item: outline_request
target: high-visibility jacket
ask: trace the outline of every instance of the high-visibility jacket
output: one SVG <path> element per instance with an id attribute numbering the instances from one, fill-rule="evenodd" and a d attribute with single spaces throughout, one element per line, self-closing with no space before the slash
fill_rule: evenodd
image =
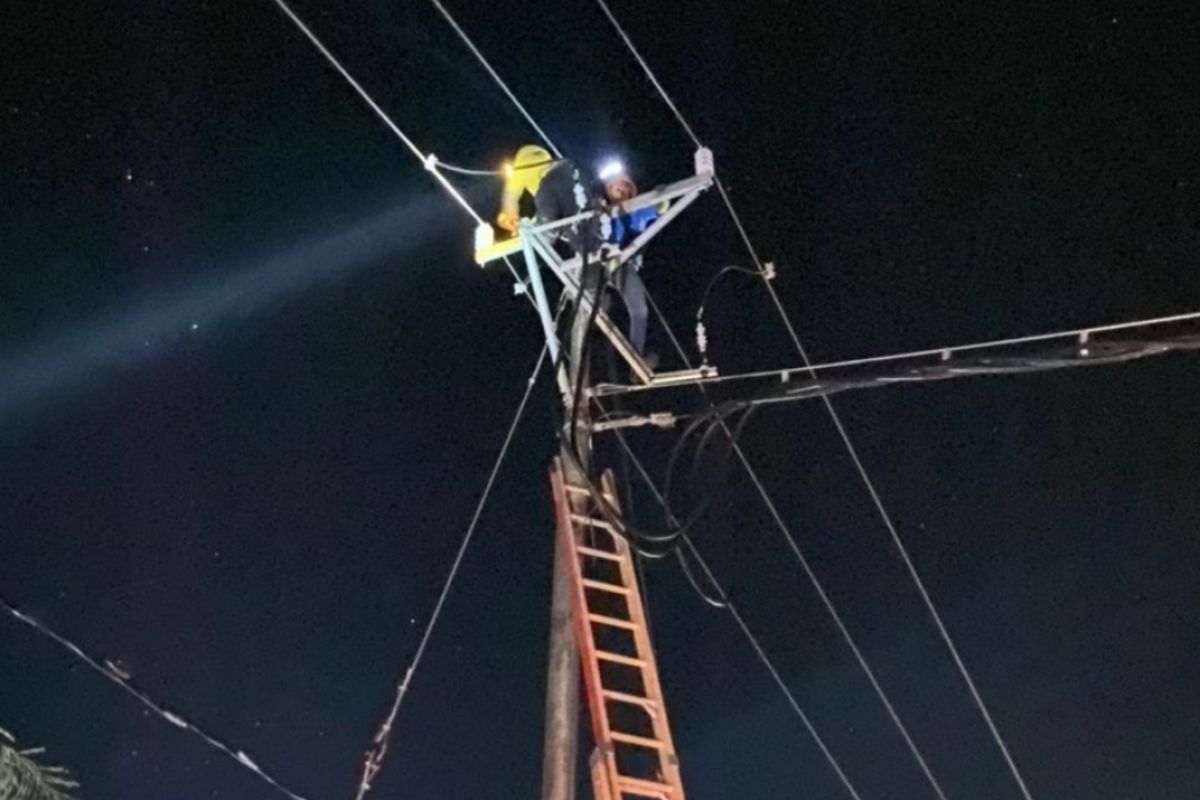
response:
<path id="1" fill-rule="evenodd" d="M 525 145 L 516 152 L 504 185 L 501 202 L 501 212 L 515 216 L 519 215 L 519 200 L 526 191 L 535 197 L 542 180 L 552 167 L 557 163 L 552 155 L 542 147 L 534 145 Z"/>

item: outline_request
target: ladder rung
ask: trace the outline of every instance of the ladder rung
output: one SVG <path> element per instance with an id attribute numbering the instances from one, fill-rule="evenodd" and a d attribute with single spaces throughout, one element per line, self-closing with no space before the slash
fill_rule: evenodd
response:
<path id="1" fill-rule="evenodd" d="M 649 710 L 657 709 L 657 703 L 649 698 L 637 695 L 606 689 L 602 689 L 602 693 L 605 698 L 619 702 L 641 706 Z"/>
<path id="2" fill-rule="evenodd" d="M 583 587 L 623 595 L 628 595 L 631 593 L 630 589 L 622 585 L 609 583 L 592 579 L 585 578 L 581 580 Z"/>
<path id="3" fill-rule="evenodd" d="M 589 621 L 608 626 L 632 631 L 640 629 L 637 624 L 629 620 L 605 615 L 588 613 L 588 617 Z"/>
<path id="4" fill-rule="evenodd" d="M 622 554 L 581 545 L 576 546 L 577 554 L 615 561 L 619 561 L 623 560 Z"/>
<path id="5" fill-rule="evenodd" d="M 600 660 L 641 668 L 645 668 L 648 664 L 645 660 L 606 651 L 601 651 L 597 650 L 594 655 Z"/>
<path id="6" fill-rule="evenodd" d="M 666 750 L 666 746 L 661 740 L 615 731 L 610 731 L 610 737 L 612 741 L 617 742 L 662 750 Z"/>
<path id="7" fill-rule="evenodd" d="M 571 516 L 572 521 L 577 524 L 605 530 L 611 533 L 615 530 L 612 525 L 605 520 L 593 517 L 573 513 Z"/>
<path id="8" fill-rule="evenodd" d="M 675 788 L 668 784 L 650 780 L 618 775 L 617 780 L 619 788 L 623 791 L 641 795 L 655 795 L 665 798 L 671 797 Z"/>

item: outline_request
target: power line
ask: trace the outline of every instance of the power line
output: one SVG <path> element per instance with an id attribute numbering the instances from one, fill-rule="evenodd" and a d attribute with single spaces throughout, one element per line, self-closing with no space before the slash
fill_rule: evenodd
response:
<path id="1" fill-rule="evenodd" d="M 661 97 L 673 113 L 680 124 L 698 148 L 704 147 L 700 140 L 645 60 L 612 12 L 605 0 L 597 0 L 600 7 L 631 53 L 641 66 L 645 74 L 655 87 Z"/>
<path id="2" fill-rule="evenodd" d="M 193 734 L 210 746 L 237 762 L 292 800 L 306 800 L 302 796 L 288 788 L 262 769 L 255 761 L 242 750 L 236 750 L 187 720 L 177 712 L 172 711 L 132 685 L 130 677 L 123 674 L 109 662 L 103 662 L 87 654 L 83 649 L 41 622 L 16 608 L 0 597 L 0 608 L 22 623 L 55 642 L 93 670 L 118 686 L 155 714 L 175 727 Z"/>
<path id="3" fill-rule="evenodd" d="M 883 355 L 838 360 L 797 367 L 769 370 L 761 370 L 702 378 L 696 381 L 705 385 L 771 378 L 786 382 L 799 373 L 813 373 L 843 368 L 937 357 L 947 362 L 952 354 L 975 351 L 997 349 L 1030 343 L 1069 339 L 1087 343 L 1093 335 L 1200 320 L 1200 311 L 1107 324 L 1097 325 L 1067 330 L 957 345 L 923 349 Z M 606 397 L 666 388 L 644 385 L 614 387 L 601 392 Z"/>
<path id="4" fill-rule="evenodd" d="M 439 169 L 440 163 L 435 155 L 424 153 L 408 135 L 402 130 L 290 7 L 284 0 L 272 0 L 317 49 L 327 61 L 346 81 L 379 118 L 415 156 L 423 166 L 458 204 L 467 212 L 478 225 L 483 225 L 484 221 Z M 521 276 L 506 256 L 503 261 L 518 284 L 523 284 Z M 465 172 L 464 168 L 452 167 L 450 171 Z M 530 303 L 535 301 L 530 297 Z"/>
<path id="5" fill-rule="evenodd" d="M 440 169 L 450 172 L 472 177 L 499 177 L 505 174 L 503 170 L 497 169 L 478 169 L 468 168 L 451 164 L 446 162 L 439 161 L 438 165 Z"/>
<path id="6" fill-rule="evenodd" d="M 1009 745 L 998 729 L 994 719 L 926 587 L 896 526 L 829 396 L 820 397 L 842 441 L 914 584 L 995 742 L 1024 800 L 1033 800 L 1024 778 L 1013 757 Z M 764 285 L 804 365 L 812 363 L 771 281 L 767 279 L 762 262 L 751 244 L 728 196 L 722 193 L 730 213 L 741 232 L 749 253 L 759 270 Z M 816 378 L 816 374 L 810 370 L 811 377 Z"/>
<path id="7" fill-rule="evenodd" d="M 429 642 L 457 575 L 516 431 L 547 355 L 548 346 L 544 345 L 527 382 L 525 390 L 517 408 L 445 581 L 414 655 L 396 689 L 396 696 L 388 714 L 378 729 L 365 759 L 363 772 L 355 799 L 362 800 L 371 788 L 371 783 L 381 768 L 388 751 L 390 735 L 398 713 L 410 687 L 412 679 L 426 651 Z"/>
<path id="8" fill-rule="evenodd" d="M 388 128 L 394 133 L 462 208 L 478 223 L 484 222 L 461 194 L 438 170 L 436 157 L 431 154 L 424 154 L 416 144 L 390 117 L 291 8 L 284 0 L 272 0 L 320 52 L 331 66 L 339 73 Z"/>
<path id="9" fill-rule="evenodd" d="M 849 632 L 842 623 L 841 619 L 831 601 L 821 585 L 801 554 L 801 559 L 806 571 L 816 587 L 820 596 L 847 640 L 851 645 L 852 649 L 884 704 L 889 714 L 898 728 L 924 773 L 934 788 L 940 800 L 945 800 L 945 794 L 929 769 L 923 757 L 902 722 L 899 718 L 882 688 L 878 683 Z M 698 147 L 702 146 L 698 138 L 692 130 L 678 108 L 667 94 L 661 84 L 635 47 L 608 7 L 604 0 L 598 0 L 602 8 L 626 44 L 642 66 L 647 75 L 659 91 L 661 95 Z M 774 505 L 761 483 L 757 478 L 744 454 L 734 440 L 734 446 L 743 464 L 760 489 L 769 508 L 774 512 Z M 433 1 L 464 39 L 487 69 L 499 80 L 482 55 L 470 42 L 437 1 Z M 730 203 L 726 192 L 717 178 L 718 186 L 740 230 L 747 245 L 752 247 L 747 236 Z M 794 550 L 799 554 L 799 549 L 787 527 L 775 512 L 775 516 L 786 536 L 792 544 Z M 510 97 L 520 108 L 534 127 L 540 132 L 541 130 L 514 97 L 508 92 Z M 673 333 L 670 334 L 681 355 L 687 361 L 686 355 L 675 338 Z M 666 326 L 666 321 L 655 306 L 656 313 Z M 853 794 L 857 797 L 852 787 L 848 786 Z M 759 264 L 760 273 L 763 267 Z M 701 392 L 705 391 L 700 387 Z"/>
<path id="10" fill-rule="evenodd" d="M 993 718 L 925 586 L 880 496 L 829 397 L 823 396 L 822 400 L 845 446 L 913 581 L 956 665 L 966 685 L 1025 800 L 1032 800 L 1032 796 L 1006 742 L 1000 733 Z M 732 202 L 720 181 L 715 180 L 726 207 L 763 281 L 764 285 L 805 365 L 810 365 L 811 361 L 780 299 L 767 275 L 765 268 Z M 601 7 L 687 132 L 699 147 L 699 140 L 620 25 L 603 0 L 596 0 Z M 735 441 L 734 447 L 745 464 L 746 462 Z M 934 785 L 940 797 L 942 790 Z"/>
<path id="11" fill-rule="evenodd" d="M 940 800 L 945 800 L 945 793 L 898 713 L 840 614 L 803 552 L 790 528 L 783 519 L 768 491 L 732 432 L 721 417 L 718 423 L 730 441 L 734 452 L 757 490 L 776 526 L 784 537 L 821 602 L 867 678 L 893 724 L 901 736 L 918 766 Z M 647 291 L 647 302 L 664 328 L 678 354 L 687 367 L 691 369 L 691 362 L 665 316 Z M 698 384 L 697 389 L 711 406 L 705 387 Z"/>
<path id="12" fill-rule="evenodd" d="M 557 158 L 562 158 L 562 153 L 559 149 L 518 99 L 508 86 L 475 45 L 469 37 L 439 0 L 431 0 L 434 6 L 446 20 L 509 99 L 553 152 Z"/>
<path id="13" fill-rule="evenodd" d="M 897 371 L 860 374 L 844 378 L 813 379 L 783 383 L 745 399 L 728 400 L 699 416 L 689 427 L 684 439 L 706 422 L 711 426 L 719 424 L 719 420 L 764 405 L 800 402 L 850 391 L 883 388 L 982 376 L 1025 375 L 1040 372 L 1121 364 L 1171 353 L 1200 350 L 1200 333 L 1153 340 L 1097 341 L 1071 348 L 1040 354 L 943 361 Z"/>
<path id="14" fill-rule="evenodd" d="M 861 800 L 859 793 L 840 764 L 816 729 L 814 724 L 802 708 L 761 644 L 729 596 L 697 549 L 689 536 L 685 532 L 680 539 L 704 573 L 707 581 L 718 594 L 718 603 L 709 602 L 729 612 L 759 659 L 764 665 L 824 757 L 854 800 Z M 666 500 L 641 461 L 629 445 L 621 429 L 613 429 L 619 443 L 656 501 L 660 505 L 671 524 L 678 525 L 678 521 L 675 517 Z M 691 581 L 692 576 L 685 571 Z"/>

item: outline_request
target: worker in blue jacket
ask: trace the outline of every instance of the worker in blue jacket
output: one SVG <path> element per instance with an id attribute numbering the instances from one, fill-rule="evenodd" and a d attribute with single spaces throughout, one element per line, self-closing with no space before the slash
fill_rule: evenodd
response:
<path id="1" fill-rule="evenodd" d="M 635 350 L 646 358 L 652 370 L 657 364 L 657 358 L 645 353 L 648 312 L 646 289 L 640 274 L 643 256 L 639 253 L 626 261 L 612 277 L 612 282 L 624 301 L 629 319 L 629 339 Z M 625 245 L 648 227 L 659 215 L 659 209 L 648 207 L 625 214 L 616 213 L 611 217 L 609 241 L 619 247 Z"/>
<path id="2" fill-rule="evenodd" d="M 621 212 L 621 204 L 637 195 L 637 186 L 620 162 L 611 162 L 600 169 L 595 182 L 589 182 L 571 160 L 555 159 L 544 149 L 534 144 L 519 148 L 507 170 L 500 210 L 496 220 L 497 227 L 514 235 L 518 227 L 520 198 L 527 193 L 535 198 L 538 222 L 543 223 L 565 218 L 591 208 L 602 212 L 593 224 L 575 225 L 562 234 L 576 253 L 586 249 L 590 253 L 602 242 L 621 247 L 657 219 L 660 209 L 646 208 L 627 213 Z M 639 354 L 644 354 L 648 313 L 645 287 L 640 277 L 641 256 L 630 259 L 609 278 L 623 299 L 629 315 L 629 340 Z"/>

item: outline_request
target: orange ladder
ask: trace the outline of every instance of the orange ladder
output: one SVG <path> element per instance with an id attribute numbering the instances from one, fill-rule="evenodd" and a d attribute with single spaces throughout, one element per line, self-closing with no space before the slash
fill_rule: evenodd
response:
<path id="1" fill-rule="evenodd" d="M 560 459 L 556 459 L 550 473 L 561 552 L 573 554 L 566 567 L 571 585 L 574 625 L 595 744 L 591 764 L 595 800 L 625 800 L 629 798 L 681 800 L 685 797 L 630 547 L 599 510 L 588 486 L 570 481 Z M 611 471 L 605 472 L 600 483 L 603 496 L 610 508 L 620 511 Z"/>

